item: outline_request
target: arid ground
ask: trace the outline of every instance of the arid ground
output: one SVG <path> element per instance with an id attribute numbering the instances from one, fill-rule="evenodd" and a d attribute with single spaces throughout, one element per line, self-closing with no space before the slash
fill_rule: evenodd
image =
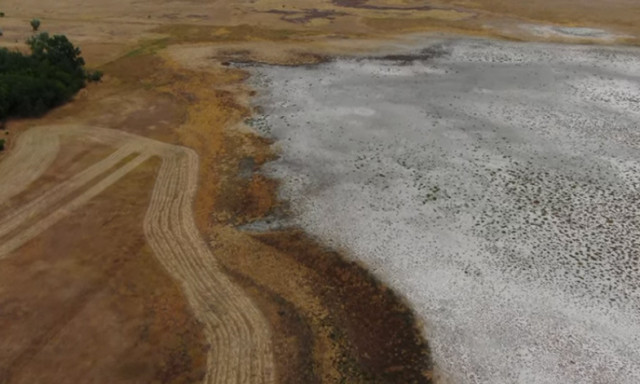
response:
<path id="1" fill-rule="evenodd" d="M 427 1 L 372 0 L 212 2 L 192 1 L 4 0 L 0 6 L 1 46 L 24 50 L 34 16 L 42 21 L 41 30 L 65 35 L 82 49 L 88 66 L 105 72 L 102 82 L 87 86 L 73 101 L 38 119 L 11 120 L 2 134 L 8 144 L 0 160 L 0 383 L 374 383 L 485 382 L 633 382 L 638 374 L 637 334 L 625 316 L 637 316 L 638 264 L 637 221 L 623 210 L 627 200 L 599 203 L 603 193 L 637 196 L 637 151 L 638 76 L 626 70 L 638 67 L 634 48 L 594 49 L 609 66 L 600 70 L 577 45 L 637 45 L 640 41 L 640 5 L 631 0 Z M 599 282 L 597 300 L 621 299 L 573 337 L 546 333 L 552 326 L 569 324 L 541 304 L 525 308 L 551 322 L 531 328 L 532 318 L 475 302 L 462 308 L 469 296 L 455 296 L 456 289 L 478 292 L 482 300 L 513 309 L 523 307 L 500 292 L 493 297 L 472 284 L 434 289 L 397 280 L 397 271 L 410 269 L 438 279 L 451 245 L 468 244 L 446 231 L 427 233 L 438 242 L 417 244 L 376 228 L 399 219 L 392 214 L 366 222 L 368 203 L 386 185 L 382 176 L 368 174 L 374 161 L 383 169 L 406 148 L 415 149 L 421 142 L 455 146 L 435 148 L 427 157 L 408 158 L 407 172 L 437 170 L 437 155 L 446 156 L 447 171 L 436 175 L 452 182 L 465 175 L 481 184 L 494 183 L 497 199 L 509 193 L 506 179 L 481 167 L 473 174 L 450 172 L 472 156 L 496 155 L 487 149 L 508 148 L 508 153 L 528 154 L 532 170 L 542 172 L 537 156 L 548 140 L 578 151 L 589 160 L 559 158 L 577 171 L 546 180 L 515 166 L 513 188 L 526 188 L 508 204 L 533 204 L 540 215 L 546 203 L 552 216 L 574 203 L 552 205 L 558 195 L 572 197 L 571 182 L 582 196 L 578 212 L 601 213 L 603 229 L 568 228 L 554 250 L 574 244 L 567 263 L 591 263 L 588 249 L 610 251 L 632 270 L 615 275 L 619 265 L 598 257 L 583 280 Z M 500 250 L 498 259 L 515 258 L 518 266 L 538 270 L 507 246 L 514 242 L 528 248 L 549 233 L 523 231 L 525 218 L 544 228 L 544 217 L 512 216 L 508 207 L 475 230 Z M 499 114 L 505 139 L 464 129 L 421 132 L 418 121 L 400 143 L 388 140 L 388 132 L 415 111 L 416 98 L 438 97 L 431 112 L 469 124 L 494 124 Z M 333 165 L 352 147 L 359 158 L 336 169 L 349 170 L 355 186 L 368 175 L 373 186 L 359 210 L 339 193 L 327 200 L 318 191 L 331 192 L 335 181 Z M 445 202 L 456 191 L 426 183 L 419 197 L 470 224 L 474 209 Z M 557 106 L 566 114 L 581 114 L 576 105 L 591 97 L 593 119 L 582 124 L 579 115 L 562 140 L 543 130 L 565 125 Z M 580 291 L 580 277 L 563 280 L 561 267 L 554 269 L 553 282 L 573 293 L 571 305 L 590 304 L 591 291 Z M 577 176 L 587 166 L 600 166 L 614 153 L 619 178 L 598 168 L 608 188 Z M 499 264 L 478 257 L 448 271 L 469 274 L 469 283 Z M 474 54 L 452 63 L 430 64 L 461 39 Z M 357 90 L 376 97 L 359 76 L 377 76 L 387 82 L 376 99 L 359 106 Z M 387 251 L 420 249 L 435 262 L 417 267 Z M 544 110 L 545 92 L 558 82 L 573 99 Z M 391 77 L 406 78 L 431 75 L 424 83 L 441 90 L 432 94 Z M 492 113 L 513 95 L 529 113 Z M 513 350 L 512 339 L 519 329 L 531 330 L 525 341 L 540 348 Z M 526 40 L 573 46 L 553 45 L 554 55 L 545 56 L 545 47 L 521 53 Z M 584 338 L 613 318 L 619 326 L 599 339 Z M 388 198 L 373 209 L 401 213 L 403 201 Z M 353 133 L 354 148 L 335 138 L 349 124 L 360 125 Z M 599 130 L 609 126 L 611 113 L 617 136 L 580 129 L 600 120 Z M 560 365 L 544 353 L 551 349 L 557 354 L 573 351 L 576 358 L 564 356 Z M 576 57 L 549 69 L 544 58 Z M 515 126 L 549 136 L 509 134 Z M 628 285 L 604 284 L 601 276 L 631 281 Z M 284 163 L 297 179 L 277 179 Z M 366 119 L 387 108 L 386 118 L 372 124 Z M 500 236 L 502 222 L 512 231 L 508 242 Z M 515 364 L 497 364 L 495 359 L 508 354 Z M 322 201 L 340 201 L 333 209 L 322 209 Z M 407 214 L 401 219 L 420 226 L 420 219 Z M 305 161 L 288 161 L 301 148 Z M 493 65 L 509 65 L 507 72 L 486 69 Z M 291 107 L 297 119 L 279 118 Z M 479 192 L 470 184 L 462 184 L 470 196 Z M 311 87 L 322 94 L 309 104 Z M 589 92 L 613 85 L 614 93 Z M 534 63 L 541 73 L 518 68 Z M 338 79 L 352 87 L 329 87 Z M 328 114 L 322 96 L 333 100 Z M 539 284 L 528 272 L 519 277 Z M 573 316 L 585 321 L 584 312 L 572 311 Z M 535 303 L 559 299 L 550 294 Z M 593 222 L 576 220 L 576 225 L 588 227 Z M 314 189 L 295 188 L 310 181 Z M 363 139 L 361 126 L 371 127 Z M 315 127 L 319 136 L 304 133 Z"/>
<path id="2" fill-rule="evenodd" d="M 268 175 L 282 181 L 281 194 L 290 204 L 291 217 L 280 225 L 298 225 L 334 248 L 349 250 L 349 257 L 360 261 L 407 300 L 422 319 L 435 363 L 459 383 L 635 383 L 640 381 L 640 277 L 638 240 L 640 236 L 639 184 L 640 58 L 639 49 L 501 42 L 473 39 L 436 40 L 405 54 L 383 54 L 366 58 L 345 58 L 318 65 L 292 68 L 259 66 L 251 80 L 260 91 L 257 101 L 265 111 L 252 124 L 279 145 L 280 158 L 264 167 Z"/>

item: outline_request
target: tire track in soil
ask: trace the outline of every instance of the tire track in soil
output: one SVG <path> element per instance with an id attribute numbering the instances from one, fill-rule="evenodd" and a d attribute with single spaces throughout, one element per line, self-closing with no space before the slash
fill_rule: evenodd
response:
<path id="1" fill-rule="evenodd" d="M 275 379 L 274 363 L 272 358 L 270 332 L 266 320 L 245 294 L 226 277 L 205 243 L 198 234 L 192 214 L 192 204 L 197 187 L 198 159 L 196 153 L 187 149 L 164 158 L 153 192 L 145 223 L 145 232 L 156 255 L 173 277 L 183 283 L 183 290 L 196 313 L 201 313 L 207 336 L 212 341 L 212 349 L 209 353 L 207 383 L 272 383 Z"/>
<path id="2" fill-rule="evenodd" d="M 9 155 L 0 162 L 0 203 L 4 202 L 13 196 L 25 189 L 43 173 L 56 157 L 59 150 L 59 141 L 57 135 L 41 131 L 31 128 L 18 137 L 16 145 L 11 151 Z"/>
<path id="3" fill-rule="evenodd" d="M 52 126 L 33 128 L 25 132 L 12 151 L 0 164 L 0 202 L 23 190 L 43 173 L 56 156 L 59 148 L 59 137 L 63 135 L 82 134 L 98 140 L 121 146 L 117 151 L 36 199 L 19 208 L 0 223 L 0 236 L 5 235 L 57 203 L 133 153 L 140 154 L 115 170 L 69 202 L 6 241 L 0 247 L 0 260 L 63 218 L 71 214 L 152 156 L 161 156 L 162 164 L 153 189 L 151 201 L 143 223 L 145 234 L 157 258 L 173 278 L 178 281 L 197 318 L 203 323 L 209 346 L 205 384 L 269 384 L 276 381 L 270 330 L 267 320 L 245 293 L 227 277 L 197 230 L 193 216 L 192 207 L 198 184 L 198 156 L 193 150 L 163 143 L 122 132 L 100 128 L 85 128 L 74 126 Z"/>
<path id="4" fill-rule="evenodd" d="M 7 241 L 0 245 L 0 260 L 4 259 L 12 252 L 50 227 L 76 210 L 133 170 L 149 158 L 150 154 L 144 154 L 137 157 L 112 173 L 64 206 L 56 210 L 41 220 L 36 222 Z M 28 216 L 21 216 L 19 221 L 23 221 L 29 218 Z"/>
<path id="5" fill-rule="evenodd" d="M 50 189 L 44 194 L 28 203 L 19 207 L 4 217 L 0 223 L 0 238 L 5 236 L 28 220 L 35 217 L 39 213 L 61 201 L 67 196 L 84 186 L 92 180 L 116 165 L 133 152 L 133 146 L 123 146 L 106 158 L 72 177 L 68 180 L 61 183 Z"/>

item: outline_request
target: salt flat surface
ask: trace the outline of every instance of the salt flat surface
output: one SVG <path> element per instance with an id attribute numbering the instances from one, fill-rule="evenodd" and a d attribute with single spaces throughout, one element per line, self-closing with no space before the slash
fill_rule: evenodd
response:
<path id="1" fill-rule="evenodd" d="M 546 37 L 560 37 L 578 40 L 583 39 L 598 40 L 602 42 L 614 42 L 617 38 L 630 37 L 627 36 L 616 34 L 601 29 L 584 27 L 566 27 L 549 25 L 529 24 L 524 24 L 520 26 L 523 29 L 533 33 L 534 35 Z"/>
<path id="2" fill-rule="evenodd" d="M 375 274 L 408 299 L 424 322 L 436 363 L 459 383 L 640 383 L 640 51 L 609 48 L 504 43 L 468 40 L 442 42 L 436 51 L 445 52 L 442 56 L 424 61 L 368 59 L 343 59 L 316 66 L 290 68 L 261 66 L 255 69 L 254 85 L 263 91 L 259 101 L 266 114 L 254 123 L 263 134 L 275 138 L 282 157 L 269 165 L 265 171 L 282 180 L 281 196 L 291 202 L 295 222 L 324 241 L 368 265 Z"/>

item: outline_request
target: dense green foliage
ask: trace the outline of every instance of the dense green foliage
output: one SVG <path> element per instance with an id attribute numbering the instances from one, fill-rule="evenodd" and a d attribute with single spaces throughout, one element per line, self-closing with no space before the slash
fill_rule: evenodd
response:
<path id="1" fill-rule="evenodd" d="M 49 109 L 67 101 L 79 90 L 84 87 L 87 75 L 84 69 L 84 61 L 78 48 L 73 46 L 65 36 L 59 35 L 50 36 L 46 33 L 41 33 L 29 39 L 28 44 L 31 49 L 31 55 L 25 55 L 19 52 L 0 49 L 0 121 L 12 116 L 21 117 L 38 116 L 44 113 Z"/>

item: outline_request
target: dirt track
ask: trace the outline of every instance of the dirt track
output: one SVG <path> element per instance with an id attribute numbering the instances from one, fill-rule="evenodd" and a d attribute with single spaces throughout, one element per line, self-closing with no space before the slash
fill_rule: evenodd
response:
<path id="1" fill-rule="evenodd" d="M 34 130 L 30 130 L 21 135 L 15 148 L 10 156 L 0 162 L 0 179 L 13 181 L 10 183 L 0 183 L 0 203 L 4 202 L 8 199 L 24 189 L 41 174 L 54 159 L 59 149 L 59 145 L 57 136 L 48 134 L 44 132 L 37 132 Z M 40 149 L 37 151 L 33 151 L 34 146 Z"/>
<path id="2" fill-rule="evenodd" d="M 0 260 L 25 243 L 76 210 L 151 157 L 158 156 L 163 160 L 153 191 L 151 202 L 144 221 L 145 234 L 157 258 L 175 280 L 179 282 L 195 314 L 204 325 L 209 347 L 205 383 L 273 383 L 275 375 L 270 330 L 265 319 L 249 298 L 225 276 L 196 228 L 192 213 L 192 206 L 198 182 L 198 157 L 194 151 L 114 130 L 73 126 L 49 126 L 33 128 L 25 132 L 14 148 L 0 164 L 0 177 L 3 181 L 0 191 L 0 204 L 18 193 L 41 175 L 57 155 L 59 140 L 67 136 L 83 135 L 107 144 L 119 146 L 112 154 L 66 181 L 52 188 L 37 199 L 12 210 L 0 220 Z"/>

